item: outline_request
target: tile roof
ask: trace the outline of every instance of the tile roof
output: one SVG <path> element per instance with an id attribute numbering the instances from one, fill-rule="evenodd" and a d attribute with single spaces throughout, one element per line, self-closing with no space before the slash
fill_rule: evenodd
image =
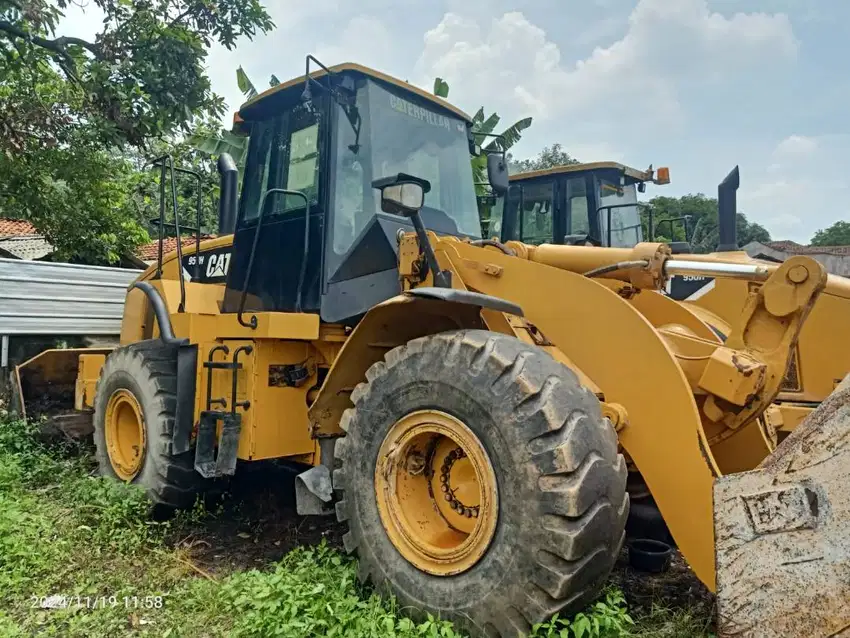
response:
<path id="1" fill-rule="evenodd" d="M 137 248 L 135 252 L 136 256 L 146 262 L 151 263 L 156 261 L 158 254 L 158 240 L 153 241 L 142 245 Z M 163 255 L 176 250 L 177 246 L 177 239 L 174 237 L 165 237 L 163 243 Z M 196 240 L 194 236 L 190 237 L 181 237 L 181 243 L 183 247 L 194 246 Z M 201 241 L 214 238 L 217 235 L 201 235 Z"/>
<path id="2" fill-rule="evenodd" d="M 25 260 L 37 260 L 45 257 L 53 252 L 53 246 L 46 240 L 42 237 L 37 235 L 30 235 L 28 236 L 6 237 L 0 236 L 0 256 L 9 257 Z"/>
<path id="3" fill-rule="evenodd" d="M 805 246 L 789 240 L 766 242 L 766 246 L 775 250 L 789 254 L 796 255 L 804 255 L 825 254 L 841 256 L 850 256 L 850 246 Z"/>
<path id="4" fill-rule="evenodd" d="M 38 235 L 39 234 L 35 228 L 29 221 L 5 218 L 0 217 L 0 236 L 11 236 L 34 235 Z"/>

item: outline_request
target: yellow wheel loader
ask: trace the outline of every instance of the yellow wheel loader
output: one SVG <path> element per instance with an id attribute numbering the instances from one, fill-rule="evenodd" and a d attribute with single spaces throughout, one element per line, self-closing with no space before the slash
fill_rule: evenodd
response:
<path id="1" fill-rule="evenodd" d="M 670 243 L 673 254 L 691 253 L 690 239 L 698 230 L 687 216 L 655 222 L 650 212 L 646 229 L 642 227 L 637 192 L 645 192 L 647 184 L 667 184 L 671 179 L 667 168 L 639 170 L 614 162 L 597 162 L 562 166 L 510 176 L 511 187 L 505 197 L 493 198 L 486 208 L 489 235 L 531 244 L 590 244 L 621 249 L 619 259 L 627 261 L 632 258 L 630 249 L 645 239 L 644 230 L 648 231 L 650 242 L 659 234 L 673 236 L 673 225 L 680 225 L 687 241 Z M 779 395 L 765 417 L 772 439 L 781 440 L 833 391 L 850 370 L 850 344 L 833 337 L 850 323 L 850 280 L 829 274 L 826 287 L 801 333 Z M 735 276 L 717 278 L 697 270 L 668 278 L 663 294 L 692 305 L 696 311 L 723 339 L 739 315 L 749 293 L 758 282 Z M 737 166 L 718 187 L 719 221 L 719 246 L 714 253 L 689 255 L 691 261 L 759 265 L 775 269 L 776 263 L 753 259 L 737 248 L 736 225 L 736 191 L 740 185 Z"/>
<path id="2" fill-rule="evenodd" d="M 300 513 L 334 513 L 348 527 L 343 543 L 359 559 L 360 577 L 397 596 L 403 607 L 448 618 L 474 635 L 520 636 L 556 612 L 577 612 L 599 593 L 622 545 L 629 506 L 627 460 L 646 483 L 686 560 L 706 585 L 715 588 L 712 483 L 724 474 L 758 467 L 771 438 L 760 418 L 779 393 L 800 329 L 827 281 L 823 268 L 811 258 L 794 258 L 772 270 L 754 264 L 715 265 L 672 254 L 667 244 L 639 243 L 624 262 L 618 249 L 495 241 L 482 238 L 469 159 L 476 150 L 469 116 L 439 98 L 379 72 L 352 63 L 326 68 L 308 56 L 306 76 L 283 83 L 248 101 L 238 114 L 251 136 L 241 195 L 237 202 L 235 166 L 229 156 L 221 156 L 220 227 L 233 236 L 164 256 L 128 289 L 120 346 L 114 350 L 42 355 L 17 371 L 22 386 L 38 384 L 76 357 L 75 404 L 92 412 L 100 473 L 144 487 L 154 503 L 170 507 L 186 506 L 211 480 L 235 473 L 243 463 L 273 458 L 311 465 L 295 481 Z M 710 276 L 742 278 L 754 284 L 724 339 L 691 307 L 659 294 L 670 277 L 696 270 Z M 508 189 L 505 157 L 489 155 L 488 176 L 497 193 Z"/>

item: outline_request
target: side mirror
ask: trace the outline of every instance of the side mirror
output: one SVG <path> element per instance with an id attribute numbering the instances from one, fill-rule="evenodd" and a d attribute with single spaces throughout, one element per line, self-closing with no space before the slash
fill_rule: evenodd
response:
<path id="1" fill-rule="evenodd" d="M 487 167 L 488 181 L 494 193 L 501 195 L 507 193 L 509 186 L 509 177 L 507 164 L 503 155 L 499 154 L 487 154 Z"/>
<path id="2" fill-rule="evenodd" d="M 410 217 L 416 215 L 424 204 L 424 194 L 430 191 L 431 186 L 429 181 L 408 174 L 400 173 L 394 176 L 377 179 L 372 182 L 372 187 L 381 190 L 381 210 L 388 213 Z"/>

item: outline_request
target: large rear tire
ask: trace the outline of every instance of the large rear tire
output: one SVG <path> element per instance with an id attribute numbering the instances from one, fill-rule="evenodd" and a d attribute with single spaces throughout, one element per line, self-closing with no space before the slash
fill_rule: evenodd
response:
<path id="1" fill-rule="evenodd" d="M 94 411 L 94 437 L 97 459 L 101 475 L 136 484 L 144 488 L 154 507 L 159 512 L 192 507 L 206 482 L 194 469 L 194 455 L 192 451 L 178 455 L 171 454 L 171 436 L 175 422 L 177 378 L 177 348 L 156 339 L 119 347 L 109 355 L 101 371 L 96 393 Z"/>
<path id="2" fill-rule="evenodd" d="M 509 336 L 478 330 L 464 330 L 416 339 L 393 350 L 367 371 L 367 380 L 352 392 L 353 407 L 344 413 L 341 424 L 348 434 L 336 444 L 341 466 L 335 473 L 334 485 L 344 496 L 337 506 L 338 519 L 349 523 L 344 546 L 358 555 L 360 577 L 397 596 L 401 605 L 447 618 L 474 635 L 519 636 L 556 612 L 573 613 L 591 602 L 605 582 L 621 547 L 628 510 L 625 460 L 618 454 L 616 434 L 601 414 L 598 399 L 580 384 L 575 374 L 541 350 Z"/>

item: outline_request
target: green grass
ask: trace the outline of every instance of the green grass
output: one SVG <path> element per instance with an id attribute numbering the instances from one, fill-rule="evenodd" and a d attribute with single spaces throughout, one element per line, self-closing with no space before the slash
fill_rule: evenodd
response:
<path id="1" fill-rule="evenodd" d="M 277 562 L 258 569 L 211 575 L 194 565 L 188 552 L 172 541 L 182 528 L 207 515 L 200 508 L 166 523 L 151 521 L 143 493 L 134 487 L 94 477 L 90 456 L 77 450 L 46 448 L 36 440 L 32 426 L 0 417 L 0 636 L 86 636 L 142 635 L 179 637 L 264 636 L 298 637 L 315 636 L 459 637 L 450 624 L 433 618 L 415 623 L 392 601 L 356 584 L 356 563 L 325 544 L 294 549 Z M 621 591 L 608 590 L 602 600 L 572 619 L 556 618 L 536 628 L 535 636 L 564 638 L 590 636 L 700 636 L 697 620 L 685 625 L 676 614 L 653 610 L 650 626 L 629 618 Z M 45 597 L 64 594 L 66 608 L 42 609 Z M 684 627 L 694 633 L 675 633 Z"/>

